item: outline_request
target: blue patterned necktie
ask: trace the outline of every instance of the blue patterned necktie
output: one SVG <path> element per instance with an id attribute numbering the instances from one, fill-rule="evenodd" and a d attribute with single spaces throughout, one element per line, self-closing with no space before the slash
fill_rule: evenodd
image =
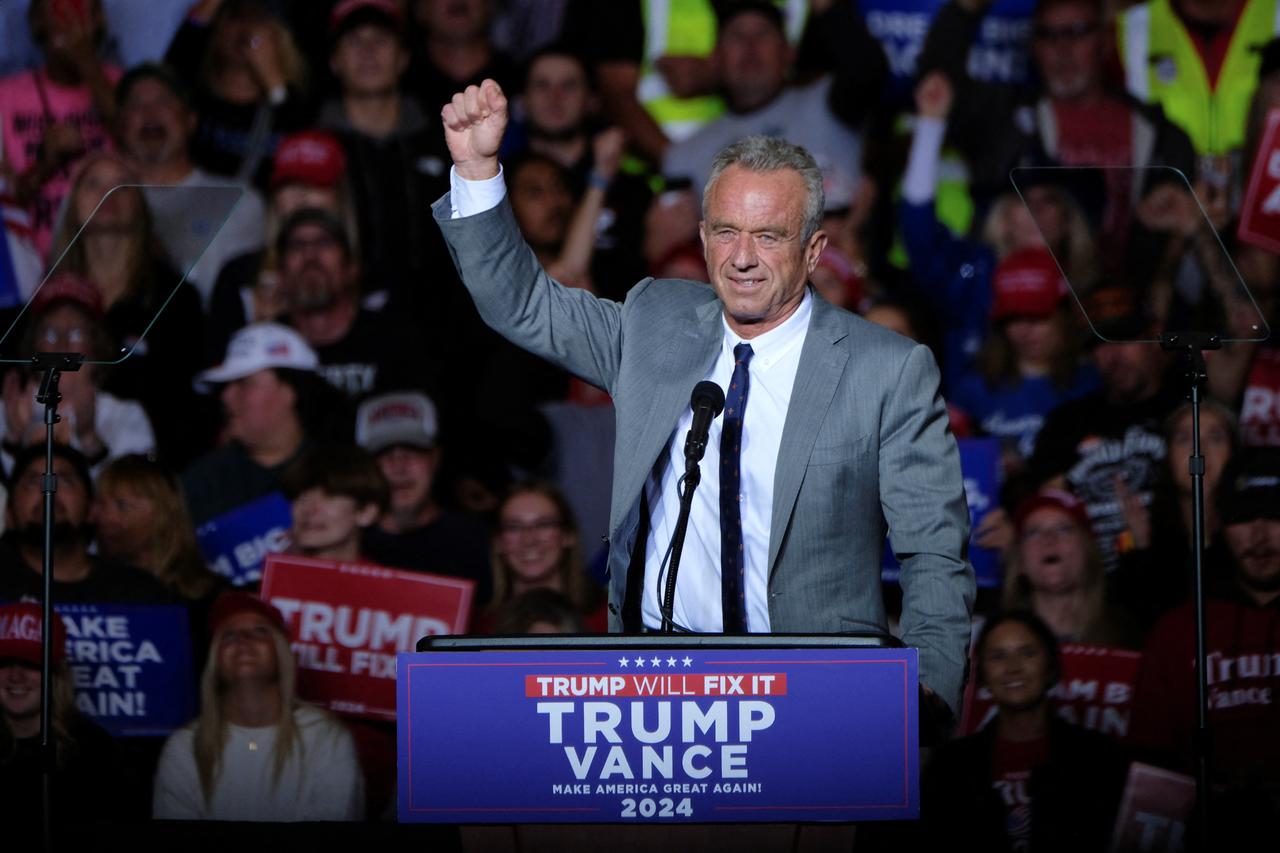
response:
<path id="1" fill-rule="evenodd" d="M 749 343 L 741 343 L 734 347 L 735 365 L 726 399 L 720 442 L 720 508 L 723 629 L 725 633 L 747 631 L 744 570 L 745 558 L 740 507 L 740 467 L 743 424 L 749 388 L 748 366 L 754 353 Z"/>

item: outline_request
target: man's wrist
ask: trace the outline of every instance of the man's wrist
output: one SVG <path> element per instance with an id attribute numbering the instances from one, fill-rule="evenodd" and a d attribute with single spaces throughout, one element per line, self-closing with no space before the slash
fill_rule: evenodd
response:
<path id="1" fill-rule="evenodd" d="M 499 161 L 497 157 L 459 163 L 455 163 L 455 173 L 464 180 L 471 181 L 489 180 L 499 175 Z"/>

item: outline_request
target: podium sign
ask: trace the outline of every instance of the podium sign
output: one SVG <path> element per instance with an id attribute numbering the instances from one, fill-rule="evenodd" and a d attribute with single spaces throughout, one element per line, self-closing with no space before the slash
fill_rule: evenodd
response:
<path id="1" fill-rule="evenodd" d="M 900 820 L 918 817 L 917 652 L 913 649 L 795 648 L 709 648 L 676 644 L 506 651 L 432 651 L 398 655 L 399 821 L 407 822 L 482 823 L 666 823 Z"/>

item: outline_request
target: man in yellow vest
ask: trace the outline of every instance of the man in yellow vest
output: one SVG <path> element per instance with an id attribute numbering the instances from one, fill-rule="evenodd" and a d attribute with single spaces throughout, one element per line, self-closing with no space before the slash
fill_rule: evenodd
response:
<path id="1" fill-rule="evenodd" d="M 1280 32 L 1280 4 L 1275 0 L 1148 0 L 1127 10 L 1117 18 L 1117 40 L 1129 92 L 1140 101 L 1160 104 L 1166 116 L 1187 133 L 1200 157 L 1237 159 L 1244 142 L 1249 105 L 1258 82 L 1262 47 Z"/>
<path id="2" fill-rule="evenodd" d="M 596 72 L 603 103 L 611 121 L 624 129 L 632 146 L 652 162 L 658 164 L 671 141 L 680 141 L 724 112 L 724 104 L 716 93 L 717 81 L 709 58 L 717 38 L 716 0 L 588 0 L 579 10 L 589 18 L 592 41 L 586 46 Z M 811 6 L 831 6 L 834 0 L 773 0 L 786 16 L 788 40 L 798 42 Z"/>

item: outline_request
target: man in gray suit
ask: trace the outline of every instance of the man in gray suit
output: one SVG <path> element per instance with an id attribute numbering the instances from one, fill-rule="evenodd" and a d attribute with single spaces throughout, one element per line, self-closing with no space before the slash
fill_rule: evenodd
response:
<path id="1" fill-rule="evenodd" d="M 712 284 L 646 279 L 633 287 L 621 305 L 551 281 L 521 239 L 505 196 L 497 153 L 507 121 L 506 100 L 495 82 L 458 93 L 442 113 L 454 166 L 450 193 L 433 208 L 460 273 L 486 323 L 512 341 L 611 393 L 618 416 L 610 525 L 610 609 L 612 630 L 658 629 L 664 559 L 678 512 L 677 479 L 684 470 L 683 440 L 691 422 L 689 390 L 701 379 L 726 388 L 725 415 L 712 424 L 678 578 L 673 622 L 692 631 L 854 632 L 887 631 L 879 574 L 885 532 L 902 564 L 901 638 L 920 650 L 920 675 L 927 694 L 958 710 L 964 677 L 975 579 L 966 557 L 968 519 L 957 450 L 938 389 L 938 370 L 928 350 L 826 303 L 806 283 L 824 246 L 822 178 L 808 152 L 780 140 L 752 137 L 719 153 L 706 188 L 701 233 Z"/>

